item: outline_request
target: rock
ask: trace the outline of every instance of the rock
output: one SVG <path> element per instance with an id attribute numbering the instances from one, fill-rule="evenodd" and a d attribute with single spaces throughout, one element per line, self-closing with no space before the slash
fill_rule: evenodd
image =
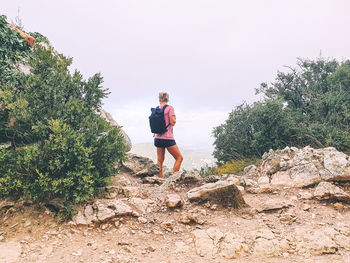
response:
<path id="1" fill-rule="evenodd" d="M 127 216 L 134 215 L 134 212 L 132 208 L 131 207 L 120 200 L 114 200 L 109 202 L 108 203 L 108 208 L 110 208 L 116 216 Z"/>
<path id="2" fill-rule="evenodd" d="M 303 255 L 312 255 L 333 254 L 337 252 L 338 246 L 326 232 L 321 229 L 316 229 L 308 230 L 310 229 L 297 228 L 295 231 L 296 247 L 297 253 Z"/>
<path id="3" fill-rule="evenodd" d="M 259 176 L 258 171 L 258 170 L 257 166 L 253 165 L 248 165 L 250 166 L 245 167 L 243 171 L 244 177 L 248 178 L 249 179 L 257 178 Z"/>
<path id="4" fill-rule="evenodd" d="M 179 220 L 180 223 L 187 224 L 194 223 L 202 225 L 205 221 L 203 219 L 202 220 L 198 214 L 191 212 L 190 213 L 182 215 L 180 219 Z"/>
<path id="5" fill-rule="evenodd" d="M 13 207 L 15 204 L 14 202 L 6 200 L 2 200 L 4 201 L 0 201 L 0 210 L 4 210 L 2 209 L 6 210 Z"/>
<path id="6" fill-rule="evenodd" d="M 321 149 L 314 149 L 310 147 L 305 147 L 301 149 L 293 147 L 275 151 L 271 150 L 263 155 L 262 159 L 257 169 L 254 166 L 246 168 L 243 176 L 247 192 L 258 193 L 264 192 L 262 189 L 268 189 L 269 183 L 273 190 L 285 187 L 299 187 L 299 188 L 311 186 L 322 181 L 350 181 L 350 165 L 349 156 L 341 152 L 332 147 Z"/>
<path id="7" fill-rule="evenodd" d="M 237 187 L 233 182 L 227 181 L 217 181 L 219 182 L 206 184 L 196 188 L 194 188 L 187 192 L 187 196 L 190 201 L 201 200 L 203 201 L 207 200 L 211 200 L 219 202 L 225 205 L 229 203 L 234 207 L 239 207 L 244 206 L 245 202 L 240 192 Z"/>
<path id="8" fill-rule="evenodd" d="M 287 241 L 285 239 L 279 240 L 276 238 L 274 234 L 270 229 L 266 228 L 261 228 L 252 232 L 251 234 L 254 239 L 254 255 L 259 256 L 269 256 L 267 257 L 279 256 L 284 252 L 285 252 L 289 249 L 289 245 Z"/>
<path id="9" fill-rule="evenodd" d="M 131 186 L 124 186 L 126 187 L 121 187 L 121 191 L 124 196 L 127 197 L 134 197 L 138 196 L 140 191 L 139 192 L 139 187 Z"/>
<path id="10" fill-rule="evenodd" d="M 269 198 L 264 202 L 259 205 L 261 206 L 256 207 L 256 209 L 259 213 L 261 212 L 265 212 L 276 211 L 284 208 L 288 208 L 291 204 L 288 202 L 278 199 L 273 199 Z"/>
<path id="11" fill-rule="evenodd" d="M 150 213 L 151 211 L 151 205 L 154 204 L 154 201 L 150 199 L 143 199 L 136 197 L 129 199 L 130 204 L 135 207 L 135 209 L 141 213 L 142 214 Z"/>
<path id="12" fill-rule="evenodd" d="M 135 175 L 141 177 L 158 175 L 158 174 L 160 170 L 159 168 L 150 158 L 139 156 L 135 154 L 128 153 L 127 156 L 127 161 L 126 161 L 122 164 L 128 169 Z"/>
<path id="13" fill-rule="evenodd" d="M 314 192 L 314 197 L 318 200 L 330 200 L 337 201 L 350 202 L 350 197 L 348 194 L 338 187 L 328 182 L 320 182 L 322 183 L 318 184 Z"/>
<path id="14" fill-rule="evenodd" d="M 163 187 L 167 187 L 174 186 L 182 184 L 190 185 L 192 184 L 196 184 L 202 181 L 202 177 L 200 176 L 198 172 L 194 171 L 188 172 L 179 171 L 174 173 L 167 178 L 162 186 Z"/>
<path id="15" fill-rule="evenodd" d="M 96 215 L 94 212 L 93 206 L 91 205 L 87 205 L 84 210 L 84 215 L 86 218 L 87 224 L 89 224 L 97 220 Z"/>
<path id="16" fill-rule="evenodd" d="M 292 168 L 286 171 L 280 171 L 272 175 L 271 184 L 272 187 L 301 187 L 306 187 L 314 184 L 321 181 L 321 178 L 318 170 L 312 162 L 307 164 L 299 165 Z"/>
<path id="17" fill-rule="evenodd" d="M 194 247 L 198 255 L 205 257 L 209 257 L 214 258 L 219 255 L 222 257 L 231 259 L 237 257 L 243 253 L 248 251 L 248 248 L 243 238 L 235 233 L 230 232 L 224 233 L 216 228 L 210 228 L 206 230 L 196 230 L 192 232 L 194 243 Z"/>
<path id="18" fill-rule="evenodd" d="M 145 224 L 149 221 L 147 219 L 143 217 L 139 217 L 138 220 L 140 223 Z"/>
<path id="19" fill-rule="evenodd" d="M 75 224 L 79 226 L 80 225 L 88 225 L 88 222 L 86 218 L 81 211 L 78 211 L 77 215 L 73 218 L 73 220 L 75 223 Z"/>
<path id="20" fill-rule="evenodd" d="M 182 197 L 177 194 L 169 194 L 166 196 L 166 200 L 165 200 L 167 207 L 172 208 L 178 207 L 182 207 L 184 203 L 184 201 Z"/>
<path id="21" fill-rule="evenodd" d="M 61 198 L 56 198 L 54 199 L 53 199 L 46 203 L 45 206 L 46 207 L 51 211 L 55 212 L 56 213 L 62 209 L 64 209 L 65 205 L 65 203 L 64 205 L 65 200 Z"/>
<path id="22" fill-rule="evenodd" d="M 0 257 L 0 262 L 13 263 L 19 262 L 21 252 L 21 248 L 20 243 L 12 241 L 4 243 L 0 243 L 0 252 L 1 250 Z"/>
<path id="23" fill-rule="evenodd" d="M 331 178 L 328 180 L 337 181 L 350 181 L 350 166 L 349 157 L 345 154 L 341 152 L 338 152 L 335 148 L 331 147 L 330 147 L 323 149 L 324 157 L 324 168 L 331 173 Z"/>
<path id="24" fill-rule="evenodd" d="M 102 118 L 103 118 L 113 126 L 119 128 L 123 137 L 126 147 L 126 152 L 130 151 L 132 147 L 132 143 L 129 137 L 113 118 L 110 113 L 106 112 L 104 109 L 100 109 L 99 113 Z"/>
<path id="25" fill-rule="evenodd" d="M 206 176 L 203 180 L 204 183 L 214 183 L 220 180 L 221 179 L 220 176 L 214 175 L 208 175 L 210 176 Z"/>
<path id="26" fill-rule="evenodd" d="M 100 203 L 96 202 L 95 204 L 97 207 L 97 211 L 96 215 L 97 219 L 97 222 L 106 222 L 111 219 L 113 218 L 118 214 L 112 209 L 111 209 Z"/>
<path id="27" fill-rule="evenodd" d="M 160 226 L 164 229 L 168 231 L 172 231 L 174 227 L 176 222 L 174 220 L 170 219 L 171 220 L 167 220 L 163 222 L 162 222 Z"/>
<path id="28" fill-rule="evenodd" d="M 164 183 L 165 179 L 164 181 L 164 178 L 160 178 L 157 176 L 153 176 L 151 177 L 146 177 L 142 178 L 142 183 L 147 184 L 156 184 L 160 185 Z"/>
<path id="29" fill-rule="evenodd" d="M 236 234 L 236 233 L 229 232 L 225 234 L 223 239 L 221 240 L 219 250 L 219 255 L 223 257 L 223 258 L 232 259 L 236 258 L 240 255 L 248 252 L 248 247 L 246 243 L 245 242 L 244 238 Z"/>

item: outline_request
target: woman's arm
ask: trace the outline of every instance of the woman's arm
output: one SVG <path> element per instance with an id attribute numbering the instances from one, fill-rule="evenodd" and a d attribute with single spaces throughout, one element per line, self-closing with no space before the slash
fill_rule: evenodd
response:
<path id="1" fill-rule="evenodd" d="M 176 122 L 176 116 L 174 115 L 172 116 L 170 116 L 170 124 L 173 126 L 175 126 Z"/>

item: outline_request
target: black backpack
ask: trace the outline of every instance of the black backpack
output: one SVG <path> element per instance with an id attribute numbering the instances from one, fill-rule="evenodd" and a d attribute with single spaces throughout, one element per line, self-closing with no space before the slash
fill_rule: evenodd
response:
<path id="1" fill-rule="evenodd" d="M 151 108 L 151 114 L 149 117 L 149 121 L 152 134 L 153 133 L 158 134 L 162 134 L 166 132 L 169 125 L 167 127 L 166 124 L 164 116 L 164 111 L 168 105 L 165 105 L 161 110 L 159 107 L 159 106 L 155 108 Z"/>

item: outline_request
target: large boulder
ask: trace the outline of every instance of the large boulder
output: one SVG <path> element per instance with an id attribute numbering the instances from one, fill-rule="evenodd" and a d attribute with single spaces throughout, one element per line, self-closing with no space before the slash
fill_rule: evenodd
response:
<path id="1" fill-rule="evenodd" d="M 140 177 L 151 176 L 157 175 L 160 171 L 159 167 L 149 158 L 140 156 L 135 154 L 128 153 L 127 155 L 127 159 L 123 164 L 126 168 L 130 170 L 133 174 Z"/>
<path id="2" fill-rule="evenodd" d="M 120 128 L 124 141 L 126 146 L 126 150 L 127 152 L 131 150 L 132 146 L 132 143 L 129 137 L 121 127 L 123 126 L 118 125 L 118 123 L 113 119 L 112 115 L 103 109 L 102 110 L 101 108 L 99 113 L 101 117 L 102 117 L 113 126 L 116 127 Z"/>
<path id="3" fill-rule="evenodd" d="M 209 200 L 218 202 L 224 205 L 227 204 L 231 204 L 232 206 L 237 208 L 245 205 L 245 202 L 240 191 L 232 180 L 226 180 L 224 181 L 219 181 L 215 183 L 211 183 L 205 184 L 199 187 L 194 188 L 187 192 L 187 196 L 190 201 L 200 200 L 203 201 Z"/>
<path id="4" fill-rule="evenodd" d="M 338 187 L 328 182 L 321 182 L 316 188 L 314 192 L 314 197 L 318 200 L 330 200 L 337 201 L 350 202 L 350 197 L 348 194 Z"/>
<path id="5" fill-rule="evenodd" d="M 175 186 L 183 184 L 187 185 L 191 185 L 196 184 L 202 181 L 202 177 L 200 176 L 199 172 L 195 171 L 185 172 L 187 171 L 179 171 L 172 174 L 167 178 L 166 178 L 164 183 L 162 187 L 168 187 Z"/>
<path id="6" fill-rule="evenodd" d="M 350 181 L 350 163 L 349 156 L 341 152 L 332 147 L 321 149 L 314 149 L 308 146 L 301 149 L 294 147 L 287 147 L 282 150 L 271 150 L 263 155 L 262 159 L 257 167 L 252 166 L 244 169 L 243 181 L 248 191 L 257 193 L 277 190 L 284 187 L 306 187 L 315 185 L 323 181 Z"/>

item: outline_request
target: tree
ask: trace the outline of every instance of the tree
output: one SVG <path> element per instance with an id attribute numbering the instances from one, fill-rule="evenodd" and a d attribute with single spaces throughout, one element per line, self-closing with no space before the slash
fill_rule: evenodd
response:
<path id="1" fill-rule="evenodd" d="M 314 61 L 299 59 L 296 68 L 289 67 L 290 73 L 278 72 L 275 82 L 268 84 L 263 82 L 257 92 L 265 95 L 262 100 L 251 105 L 240 105 L 233 110 L 226 122 L 213 130 L 215 150 L 214 155 L 220 163 L 235 159 L 258 157 L 270 149 L 275 149 L 290 146 L 302 147 L 308 145 L 315 147 L 322 147 L 333 146 L 342 151 L 349 151 L 350 147 L 350 91 L 350 60 L 340 63 L 334 60 L 320 58 Z"/>
<path id="2" fill-rule="evenodd" d="M 99 187 L 106 185 L 110 176 L 114 174 L 116 162 L 123 160 L 125 153 L 125 148 L 122 136 L 119 129 L 112 126 L 99 116 L 102 100 L 108 95 L 108 91 L 102 87 L 103 80 L 101 74 L 96 74 L 85 81 L 78 70 L 71 74 L 68 68 L 72 64 L 72 59 L 58 53 L 48 44 L 48 40 L 37 32 L 33 35 L 37 37 L 37 43 L 32 49 L 22 40 L 18 33 L 10 29 L 5 17 L 1 16 L 0 21 L 0 34 L 1 52 L 0 67 L 5 68 L 0 73 L 0 143 L 10 142 L 12 147 L 0 149 L 0 197 L 10 196 L 20 198 L 27 197 L 36 201 L 43 201 L 58 197 L 70 202 L 79 202 L 89 199 L 95 194 Z M 30 68 L 30 74 L 25 74 L 20 69 L 20 63 Z"/>

